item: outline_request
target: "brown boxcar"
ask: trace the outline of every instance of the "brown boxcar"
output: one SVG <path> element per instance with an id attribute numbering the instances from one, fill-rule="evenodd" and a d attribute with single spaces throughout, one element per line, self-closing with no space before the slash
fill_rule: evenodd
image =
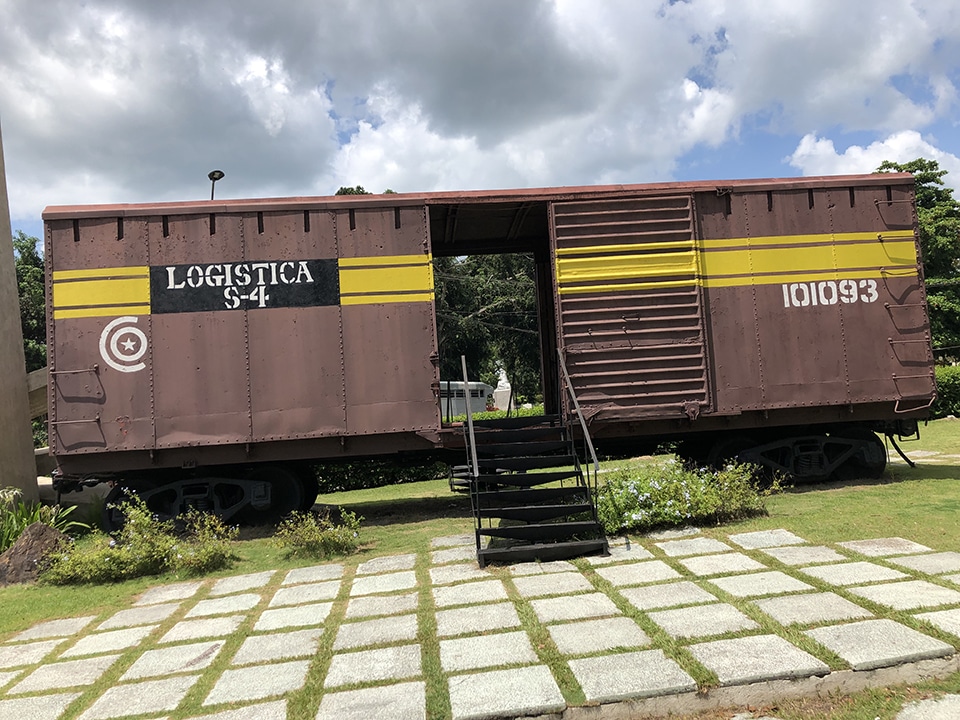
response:
<path id="1" fill-rule="evenodd" d="M 441 420 L 431 257 L 510 252 L 532 253 L 536 260 L 545 410 L 570 414 L 568 395 L 560 393 L 563 361 L 592 433 L 600 445 L 635 447 L 641 439 L 687 439 L 682 451 L 703 461 L 739 456 L 804 477 L 823 477 L 850 460 L 875 473 L 886 451 L 871 430 L 905 433 L 934 398 L 933 363 L 919 256 L 912 175 L 888 175 L 496 191 L 46 208 L 44 212 L 48 286 L 50 439 L 65 489 L 78 479 L 120 479 L 166 495 L 171 511 L 193 503 L 229 514 L 243 509 L 284 511 L 313 501 L 310 477 L 297 463 L 318 459 L 435 451 L 463 443 Z"/>

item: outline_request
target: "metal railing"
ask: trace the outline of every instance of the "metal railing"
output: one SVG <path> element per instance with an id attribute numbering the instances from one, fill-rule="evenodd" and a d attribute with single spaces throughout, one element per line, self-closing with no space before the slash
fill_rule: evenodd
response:
<path id="1" fill-rule="evenodd" d="M 563 383 L 566 387 L 573 406 L 574 411 L 579 421 L 582 435 L 587 453 L 593 467 L 593 475 L 591 480 L 589 463 L 585 469 L 584 478 L 587 486 L 593 491 L 594 503 L 598 484 L 599 463 L 587 424 L 568 373 L 562 350 L 558 348 L 559 365 L 562 375 Z M 571 440 L 573 435 L 571 431 Z"/>

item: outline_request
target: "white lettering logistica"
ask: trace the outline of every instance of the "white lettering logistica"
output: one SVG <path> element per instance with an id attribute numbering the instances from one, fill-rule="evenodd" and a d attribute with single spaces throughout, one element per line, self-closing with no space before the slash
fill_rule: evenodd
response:
<path id="1" fill-rule="evenodd" d="M 203 265 L 171 266 L 165 267 L 167 278 L 167 290 L 178 290 L 186 288 L 213 287 L 244 287 L 251 286 L 288 285 L 315 282 L 306 261 L 248 262 Z"/>

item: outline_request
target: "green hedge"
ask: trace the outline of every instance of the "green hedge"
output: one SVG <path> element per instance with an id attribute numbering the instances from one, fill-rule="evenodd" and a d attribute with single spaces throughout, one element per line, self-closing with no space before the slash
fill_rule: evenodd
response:
<path id="1" fill-rule="evenodd" d="M 952 415 L 960 418 L 960 366 L 937 366 L 935 369 L 938 397 L 931 409 L 931 418 L 937 419 Z"/>

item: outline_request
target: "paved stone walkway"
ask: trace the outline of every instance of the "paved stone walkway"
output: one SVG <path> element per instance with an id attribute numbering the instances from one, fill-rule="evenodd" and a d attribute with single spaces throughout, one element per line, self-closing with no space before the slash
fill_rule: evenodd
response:
<path id="1" fill-rule="evenodd" d="M 609 557 L 479 570 L 474 559 L 471 535 L 437 538 L 428 553 L 379 557 L 355 564 L 332 563 L 293 570 L 177 583 L 147 590 L 126 610 L 47 621 L 0 640 L 0 720 L 107 720 L 124 717 L 235 720 L 426 718 L 427 697 L 456 720 L 564 713 L 576 717 L 575 705 L 616 703 L 654 697 L 666 702 L 693 699 L 703 682 L 715 693 L 761 682 L 773 687 L 823 676 L 864 676 L 876 669 L 953 656 L 960 641 L 960 553 L 938 551 L 901 538 L 860 540 L 819 547 L 785 530 L 732 534 L 723 540 L 683 533 L 614 544 Z M 960 698 L 950 696 L 904 707 L 900 719 L 960 717 Z"/>

